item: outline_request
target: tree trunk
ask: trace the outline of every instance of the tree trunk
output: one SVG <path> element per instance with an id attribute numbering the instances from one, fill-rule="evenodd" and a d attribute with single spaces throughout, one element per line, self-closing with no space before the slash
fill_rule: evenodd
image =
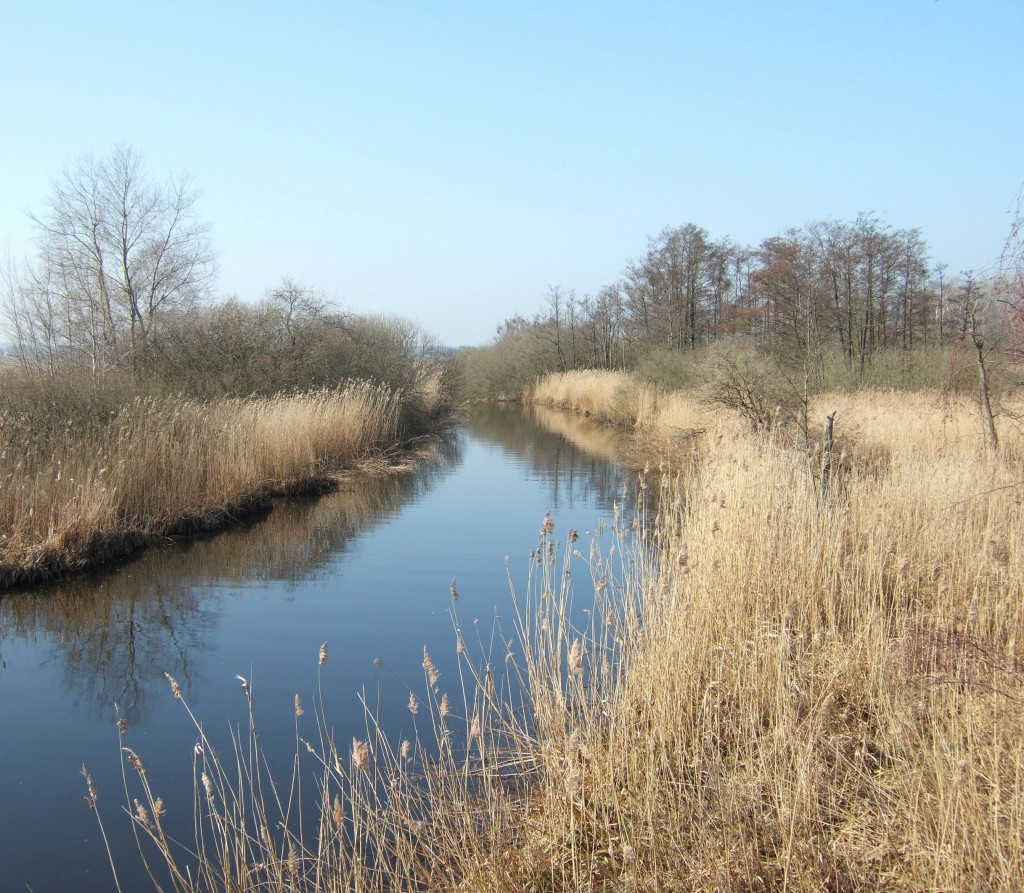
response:
<path id="1" fill-rule="evenodd" d="M 979 400 L 981 407 L 983 422 L 989 447 L 993 454 L 998 453 L 999 443 L 990 399 L 989 384 L 983 349 L 985 341 L 976 333 L 973 340 L 976 348 L 979 377 Z"/>

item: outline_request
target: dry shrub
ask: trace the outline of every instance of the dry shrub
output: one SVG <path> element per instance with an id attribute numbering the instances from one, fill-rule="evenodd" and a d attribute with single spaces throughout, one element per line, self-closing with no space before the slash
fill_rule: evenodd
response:
<path id="1" fill-rule="evenodd" d="M 736 412 L 757 429 L 796 422 L 803 395 L 803 377 L 786 368 L 774 357 L 752 346 L 733 342 L 720 342 L 709 347 L 703 359 L 699 392 L 702 400 L 709 406 L 724 408 Z"/>

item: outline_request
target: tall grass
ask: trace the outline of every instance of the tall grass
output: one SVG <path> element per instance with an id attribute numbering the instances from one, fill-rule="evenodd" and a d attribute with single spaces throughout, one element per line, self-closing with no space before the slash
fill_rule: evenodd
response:
<path id="1" fill-rule="evenodd" d="M 694 395 L 678 391 L 667 391 L 643 382 L 629 373 L 598 370 L 584 370 L 546 375 L 537 381 L 525 392 L 524 399 L 528 402 L 582 415 L 604 424 L 627 429 L 632 433 L 632 441 L 620 450 L 620 458 L 629 464 L 640 468 L 677 449 L 681 444 L 692 443 L 694 437 L 702 431 L 707 422 L 707 410 Z"/>
<path id="2" fill-rule="evenodd" d="M 1018 889 L 1024 879 L 1024 796 L 1020 727 L 1024 719 L 1024 659 L 1019 646 L 1024 628 L 1024 468 L 1019 431 L 1006 426 L 1000 458 L 989 455 L 974 402 L 937 393 L 822 394 L 811 407 L 814 424 L 835 411 L 840 482 L 824 495 L 814 462 L 783 430 L 758 434 L 726 412 L 708 416 L 699 465 L 674 487 L 675 502 L 658 524 L 663 559 L 659 578 L 644 580 L 644 627 L 617 704 L 635 743 L 616 757 L 600 731 L 587 749 L 607 761 L 595 775 L 595 803 L 613 802 L 617 792 L 631 791 L 631 806 L 612 823 L 595 811 L 589 826 L 598 853 L 613 853 L 616 839 L 601 828 L 629 829 L 629 858 L 619 861 L 619 880 L 629 888 L 677 886 L 681 889 Z M 593 873 L 584 888 L 601 887 Z"/>
<path id="3" fill-rule="evenodd" d="M 0 457 L 0 585 L 35 580 L 97 564 L 132 550 L 152 537 L 218 526 L 235 515 L 256 510 L 267 497 L 325 487 L 336 472 L 398 441 L 401 396 L 381 386 L 355 382 L 341 388 L 273 398 L 190 401 L 166 397 L 135 398 L 99 424 L 34 434 L 30 425 L 9 436 Z"/>
<path id="4" fill-rule="evenodd" d="M 640 593 L 636 579 L 640 566 L 623 559 L 633 537 L 629 525 L 616 526 L 609 552 L 581 555 L 576 534 L 566 530 L 563 546 L 554 535 L 554 521 L 545 517 L 531 563 L 533 570 L 527 593 L 520 593 L 509 629 L 464 628 L 452 610 L 459 671 L 443 679 L 426 647 L 422 654 L 423 681 L 408 691 L 413 733 L 405 740 L 391 741 L 378 724 L 373 704 L 366 704 L 366 735 L 349 741 L 335 740 L 318 669 L 330 659 L 326 642 L 315 659 L 318 671 L 312 696 L 294 697 L 295 759 L 291 777 L 273 779 L 262 747 L 254 708 L 258 693 L 240 676 L 241 696 L 249 702 L 248 728 L 233 730 L 225 743 L 181 701 L 192 720 L 198 743 L 195 753 L 192 834 L 186 841 L 163 818 L 172 807 L 181 815 L 181 802 L 164 800 L 158 784 L 133 748 L 123 748 L 126 802 L 143 857 L 173 890 L 273 890 L 522 889 L 520 878 L 562 873 L 564 853 L 549 854 L 560 863 L 534 864 L 544 844 L 530 825 L 548 814 L 547 799 L 563 795 L 542 785 L 552 764 L 557 764 L 559 785 L 580 785 L 576 762 L 581 728 L 603 724 L 641 614 L 625 596 Z M 596 590 L 592 612 L 573 608 L 573 575 L 579 572 L 582 586 Z M 174 697 L 183 698 L 176 680 L 167 677 Z M 89 802 L 97 807 L 97 793 L 89 782 Z"/>
<path id="5" fill-rule="evenodd" d="M 825 395 L 812 408 L 814 423 L 836 410 L 837 445 L 831 487 L 824 489 L 814 460 L 782 431 L 758 431 L 725 410 L 703 415 L 699 451 L 686 446 L 686 477 L 661 476 L 658 518 L 616 523 L 613 548 L 589 552 L 546 517 L 514 630 L 497 630 L 481 652 L 465 641 L 455 616 L 461 682 L 439 679 L 425 651 L 423 686 L 409 694 L 420 735 L 408 743 L 387 741 L 369 708 L 365 739 L 334 742 L 318 691 L 309 733 L 296 723 L 297 752 L 312 748 L 316 782 L 303 788 L 297 774 L 274 795 L 261 768 L 255 731 L 220 758 L 198 722 L 195 841 L 179 849 L 158 825 L 160 805 L 145 773 L 129 773 L 128 794 L 144 849 L 169 864 L 175 889 L 558 891 L 562 890 L 1018 890 L 1024 883 L 1024 483 L 1019 434 L 1005 429 L 1000 457 L 986 450 L 973 404 L 930 395 Z M 300 828 L 297 797 L 314 788 L 318 823 Z M 595 601 L 586 625 L 574 621 L 583 597 Z"/>

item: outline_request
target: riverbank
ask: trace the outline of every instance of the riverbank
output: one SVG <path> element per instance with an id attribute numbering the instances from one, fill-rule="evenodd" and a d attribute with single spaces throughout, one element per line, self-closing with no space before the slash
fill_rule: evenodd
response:
<path id="1" fill-rule="evenodd" d="M 339 388 L 265 398 L 190 400 L 159 396 L 138 398 L 110 410 L 107 418 L 81 425 L 33 426 L 31 439 L 9 429 L 7 447 L 0 456 L 0 531 L 0 589 L 44 581 L 122 560 L 159 539 L 213 531 L 267 511 L 273 498 L 325 490 L 336 486 L 340 475 L 361 465 L 386 466 L 381 457 L 398 450 L 404 435 L 403 415 L 415 408 L 422 419 L 437 407 L 413 404 L 425 395 L 410 396 L 376 384 L 350 383 Z"/>
<path id="2" fill-rule="evenodd" d="M 478 646 L 465 639 L 453 600 L 460 678 L 440 679 L 428 650 L 423 653 L 423 682 L 410 691 L 409 706 L 421 732 L 410 742 L 389 742 L 367 707 L 367 734 L 348 743 L 324 733 L 311 746 L 321 801 L 318 831 L 303 838 L 296 822 L 282 839 L 259 839 L 258 830 L 289 819 L 266 797 L 256 734 L 222 759 L 205 740 L 196 796 L 201 806 L 198 868 L 163 832 L 155 815 L 162 809 L 139 765 L 135 821 L 185 884 L 200 871 L 205 889 L 255 889 L 269 878 L 281 887 L 391 890 L 822 890 L 1019 889 L 1024 875 L 1024 653 L 1024 443 L 1012 425 L 1001 428 L 1001 453 L 991 454 L 974 404 L 945 394 L 881 392 L 822 395 L 809 408 L 809 431 L 835 413 L 827 476 L 820 445 L 787 428 L 756 429 L 738 413 L 704 407 L 687 395 L 650 393 L 629 380 L 598 378 L 583 408 L 594 418 L 627 420 L 660 477 L 644 476 L 643 485 L 660 487 L 657 518 L 634 522 L 618 510 L 612 548 L 588 550 L 575 533 L 544 518 L 529 591 L 517 594 L 516 633 Z M 573 625 L 572 603 L 592 600 L 587 626 Z M 255 771 L 239 784 L 234 766 L 238 760 Z M 318 728 L 329 728 L 320 703 L 312 707 Z"/>
<path id="3" fill-rule="evenodd" d="M 1003 419 L 998 456 L 990 452 L 976 403 L 936 392 L 869 392 L 819 395 L 810 405 L 809 430 L 819 433 L 834 412 L 834 440 L 826 473 L 821 441 L 808 444 L 800 431 L 757 431 L 735 414 L 690 404 L 687 416 L 673 397 L 639 395 L 629 381 L 599 376 L 541 382 L 533 397 L 618 420 L 627 415 L 643 441 L 658 444 L 669 468 L 685 465 L 686 477 L 668 482 L 658 531 L 662 571 L 644 582 L 644 627 L 614 698 L 610 725 L 591 721 L 575 729 L 585 761 L 585 793 L 561 806 L 553 795 L 544 826 L 561 857 L 558 873 L 571 889 L 594 889 L 603 862 L 626 888 L 843 890 L 1018 889 L 1024 876 L 1024 746 L 1019 731 L 1024 718 L 1024 446 L 1019 429 Z M 697 462 L 689 441 L 682 461 L 672 433 L 700 430 Z"/>

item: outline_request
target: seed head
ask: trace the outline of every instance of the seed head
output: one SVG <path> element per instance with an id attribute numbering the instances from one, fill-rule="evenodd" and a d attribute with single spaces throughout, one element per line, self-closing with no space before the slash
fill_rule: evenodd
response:
<path id="1" fill-rule="evenodd" d="M 91 810 L 95 810 L 98 797 L 98 793 L 95 787 L 91 776 L 83 764 L 81 772 L 86 781 L 88 794 L 85 798 L 88 805 Z"/>
<path id="2" fill-rule="evenodd" d="M 174 677 L 167 673 L 164 674 L 170 685 L 174 696 L 177 699 L 182 700 L 182 693 L 179 684 Z"/>
<path id="3" fill-rule="evenodd" d="M 367 771 L 369 763 L 369 751 L 366 742 L 353 738 L 352 751 L 352 762 L 354 767 L 360 771 Z"/>
<path id="4" fill-rule="evenodd" d="M 447 717 L 451 712 L 451 706 L 446 692 L 442 697 L 439 707 L 439 713 L 442 718 Z"/>
<path id="5" fill-rule="evenodd" d="M 579 639 L 574 639 L 568 655 L 568 667 L 571 674 L 578 676 L 582 674 L 583 666 L 584 649 Z"/>
<path id="6" fill-rule="evenodd" d="M 326 641 L 321 644 L 319 649 L 318 660 L 318 665 L 322 666 L 328 660 L 328 642 Z"/>
<path id="7" fill-rule="evenodd" d="M 426 647 L 424 646 L 422 667 L 425 671 L 428 681 L 431 686 L 435 686 L 439 679 L 440 674 L 432 660 Z"/>
<path id="8" fill-rule="evenodd" d="M 251 692 L 248 680 L 244 677 L 236 674 L 235 678 L 241 682 L 241 688 L 243 692 L 250 701 L 252 700 Z"/>
<path id="9" fill-rule="evenodd" d="M 298 694 L 295 694 L 294 698 L 294 702 L 295 716 L 298 717 L 302 716 L 304 714 L 304 710 L 301 704 L 300 698 Z"/>
<path id="10" fill-rule="evenodd" d="M 129 762 L 142 778 L 147 775 L 147 771 L 144 767 L 138 755 L 131 749 L 127 747 L 123 747 L 122 750 L 127 756 Z"/>
<path id="11" fill-rule="evenodd" d="M 418 712 L 419 706 L 418 702 L 414 694 L 410 692 L 409 700 L 407 706 L 409 711 L 414 715 Z"/>

